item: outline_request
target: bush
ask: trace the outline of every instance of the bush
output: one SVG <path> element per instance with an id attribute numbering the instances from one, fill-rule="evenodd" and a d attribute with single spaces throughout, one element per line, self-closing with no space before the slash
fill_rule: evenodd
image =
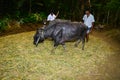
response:
<path id="1" fill-rule="evenodd" d="M 43 20 L 47 18 L 47 15 L 43 12 L 41 12 L 40 15 L 42 19 Z"/>
<path id="2" fill-rule="evenodd" d="M 3 18 L 5 19 L 1 19 L 0 22 L 0 32 L 4 31 L 8 29 L 8 26 L 9 18 Z"/>
<path id="3" fill-rule="evenodd" d="M 22 19 L 23 23 L 30 23 L 41 22 L 44 18 L 45 20 L 45 16 L 46 17 L 44 13 L 39 13 L 41 14 L 37 13 L 34 13 L 36 14 L 31 14 L 26 17 Z"/>
<path id="4" fill-rule="evenodd" d="M 20 25 L 18 23 L 22 24 L 25 23 L 31 23 L 42 22 L 46 17 L 45 13 L 41 12 L 42 13 L 35 13 L 25 16 L 27 17 L 22 18 L 21 19 L 17 13 L 15 16 L 12 16 L 12 19 L 11 16 L 7 16 L 2 19 L 0 19 L 0 32 L 2 32 L 6 30 L 11 27 L 9 24 L 10 23 L 12 23 L 12 28 L 15 28 L 16 27 Z M 9 21 L 11 20 L 12 22 Z M 15 21 L 14 22 L 14 20 L 15 20 Z M 14 26 L 15 26 L 15 27 L 14 27 Z"/>

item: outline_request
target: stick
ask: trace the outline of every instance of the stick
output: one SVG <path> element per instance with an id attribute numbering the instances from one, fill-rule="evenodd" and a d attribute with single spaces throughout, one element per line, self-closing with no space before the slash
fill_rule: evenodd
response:
<path id="1" fill-rule="evenodd" d="M 59 14 L 59 10 L 56 15 L 56 18 Z"/>

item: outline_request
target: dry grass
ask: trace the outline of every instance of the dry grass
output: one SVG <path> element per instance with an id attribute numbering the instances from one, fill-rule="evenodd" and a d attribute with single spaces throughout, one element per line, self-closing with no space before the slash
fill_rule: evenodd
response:
<path id="1" fill-rule="evenodd" d="M 107 31 L 106 34 L 109 38 L 111 38 L 119 42 L 120 42 L 120 29 L 114 29 Z"/>
<path id="2" fill-rule="evenodd" d="M 56 49 L 55 54 L 52 54 L 51 56 L 51 51 L 53 47 L 53 43 L 52 42 L 47 40 L 43 43 L 38 45 L 38 47 L 35 47 L 33 44 L 32 45 L 34 32 L 26 32 L 28 33 L 24 33 L 13 35 L 12 35 L 5 37 L 1 37 L 0 40 L 0 80 L 113 80 L 114 77 L 116 78 L 114 80 L 120 79 L 119 76 L 111 76 L 110 74 L 103 70 L 109 68 L 110 71 L 111 67 L 110 69 L 108 66 L 102 69 L 101 68 L 106 64 L 107 58 L 108 56 L 113 55 L 115 54 L 114 49 L 110 45 L 98 38 L 96 38 L 93 36 L 91 36 L 91 40 L 87 43 L 86 44 L 85 49 L 83 52 L 81 49 L 81 45 L 77 48 L 74 47 L 74 42 L 68 43 L 66 44 L 67 48 L 67 50 L 65 53 L 62 47 L 60 46 Z M 117 68 L 115 67 L 117 66 L 113 67 L 112 68 L 112 69 Z"/>

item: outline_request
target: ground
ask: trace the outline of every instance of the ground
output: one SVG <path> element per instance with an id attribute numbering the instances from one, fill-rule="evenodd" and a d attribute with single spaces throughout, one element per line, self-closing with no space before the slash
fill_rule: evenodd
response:
<path id="1" fill-rule="evenodd" d="M 114 42 L 109 43 L 109 41 L 107 41 L 105 37 L 100 36 L 98 32 L 93 32 L 90 37 L 90 41 L 85 45 L 85 50 L 81 50 L 81 43 L 77 48 L 75 47 L 74 46 L 74 42 L 72 42 L 66 43 L 67 49 L 65 52 L 61 45 L 56 49 L 54 54 L 51 53 L 52 47 L 53 49 L 53 45 L 52 41 L 47 40 L 43 43 L 38 45 L 38 47 L 34 46 L 33 43 L 33 36 L 35 33 L 35 31 L 31 31 L 29 32 L 25 32 L 17 34 L 7 35 L 9 36 L 1 36 L 0 39 L 0 80 L 120 80 L 120 49 L 117 44 L 113 45 Z"/>

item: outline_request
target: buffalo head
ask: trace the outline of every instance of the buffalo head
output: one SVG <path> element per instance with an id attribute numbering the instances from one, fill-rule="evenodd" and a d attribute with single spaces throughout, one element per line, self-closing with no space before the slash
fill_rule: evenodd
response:
<path id="1" fill-rule="evenodd" d="M 44 29 L 40 28 L 38 29 L 37 29 L 36 33 L 33 38 L 34 38 L 33 44 L 37 46 L 39 44 L 37 43 L 42 43 L 44 40 Z"/>

